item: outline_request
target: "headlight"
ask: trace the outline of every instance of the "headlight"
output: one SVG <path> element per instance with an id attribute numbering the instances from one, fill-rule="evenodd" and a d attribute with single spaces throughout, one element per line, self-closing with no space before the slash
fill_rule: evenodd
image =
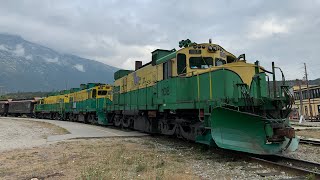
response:
<path id="1" fill-rule="evenodd" d="M 215 45 L 213 48 L 213 51 L 217 51 L 217 47 Z"/>
<path id="2" fill-rule="evenodd" d="M 210 52 L 214 52 L 218 49 L 214 46 L 210 46 L 212 45 L 208 46 L 208 51 Z"/>

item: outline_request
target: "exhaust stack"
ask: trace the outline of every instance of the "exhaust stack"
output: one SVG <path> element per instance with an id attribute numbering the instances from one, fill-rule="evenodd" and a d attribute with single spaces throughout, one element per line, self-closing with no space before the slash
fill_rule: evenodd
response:
<path id="1" fill-rule="evenodd" d="M 142 61 L 135 61 L 135 71 L 141 68 L 142 66 Z"/>

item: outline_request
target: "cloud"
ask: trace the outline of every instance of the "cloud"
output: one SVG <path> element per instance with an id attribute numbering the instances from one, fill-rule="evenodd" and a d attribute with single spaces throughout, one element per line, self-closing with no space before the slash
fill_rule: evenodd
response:
<path id="1" fill-rule="evenodd" d="M 248 35 L 250 39 L 258 39 L 267 38 L 271 36 L 279 35 L 284 34 L 288 34 L 290 31 L 291 26 L 294 24 L 294 19 L 290 19 L 282 20 L 280 23 L 279 19 L 275 18 L 276 17 L 272 17 L 265 20 L 260 20 L 253 22 L 251 29 L 251 33 L 250 31 Z"/>
<path id="2" fill-rule="evenodd" d="M 310 1 L 302 3 L 298 0 L 270 1 L 254 0 L 244 3 L 236 0 L 218 1 L 204 0 L 200 2 L 190 0 L 182 1 L 138 0 L 86 1 L 82 0 L 68 1 L 59 0 L 53 1 L 45 0 L 25 1 L 12 0 L 1 2 L 0 11 L 0 32 L 20 35 L 27 40 L 52 48 L 62 53 L 70 53 L 87 58 L 94 59 L 119 68 L 134 69 L 134 60 L 141 60 L 145 63 L 151 61 L 151 52 L 157 48 L 166 49 L 178 48 L 178 41 L 188 38 L 196 42 L 207 42 L 210 37 L 214 43 L 218 43 L 236 55 L 246 53 L 249 62 L 259 60 L 263 66 L 270 67 L 271 61 L 276 61 L 277 65 L 282 66 L 289 79 L 301 78 L 300 66 L 305 62 L 316 72 L 320 70 L 318 63 L 320 40 L 318 30 L 320 26 L 320 17 L 318 11 L 320 7 L 319 1 Z M 310 78 L 318 78 L 319 75 L 310 71 Z M 18 53 L 22 53 L 21 48 Z"/>

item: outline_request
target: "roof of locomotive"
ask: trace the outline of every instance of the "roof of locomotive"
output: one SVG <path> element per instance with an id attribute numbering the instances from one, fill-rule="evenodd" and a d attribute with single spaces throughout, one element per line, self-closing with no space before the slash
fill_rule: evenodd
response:
<path id="1" fill-rule="evenodd" d="M 218 49 L 222 49 L 227 55 L 227 56 L 237 59 L 237 57 L 231 53 L 227 51 L 221 46 L 217 44 L 212 44 L 211 42 L 198 44 L 194 42 L 190 42 L 192 41 L 188 39 L 187 40 L 183 40 L 179 42 L 179 47 L 182 48 L 177 51 L 176 49 L 167 50 L 165 49 L 157 49 L 151 52 L 152 54 L 152 60 L 149 62 L 140 67 L 139 69 L 151 64 L 154 65 L 163 63 L 174 58 L 175 58 L 176 54 L 185 49 L 195 49 L 199 47 L 202 48 L 204 47 L 207 48 L 210 46 L 212 47 L 216 47 Z M 114 79 L 116 80 L 121 78 L 135 71 L 133 70 L 119 70 L 114 73 Z"/>

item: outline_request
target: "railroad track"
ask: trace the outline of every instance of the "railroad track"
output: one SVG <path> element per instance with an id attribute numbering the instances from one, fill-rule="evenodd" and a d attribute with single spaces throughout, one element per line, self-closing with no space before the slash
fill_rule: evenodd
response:
<path id="1" fill-rule="evenodd" d="M 316 179 L 320 179 L 320 163 L 319 163 L 308 161 L 292 158 L 278 155 L 266 156 L 252 156 L 248 155 L 248 158 L 263 164 L 284 170 L 295 174 L 304 176 L 305 177 L 309 175 L 313 175 Z"/>
<path id="2" fill-rule="evenodd" d="M 300 143 L 313 145 L 320 146 L 320 141 L 313 140 L 307 139 L 300 139 Z"/>

